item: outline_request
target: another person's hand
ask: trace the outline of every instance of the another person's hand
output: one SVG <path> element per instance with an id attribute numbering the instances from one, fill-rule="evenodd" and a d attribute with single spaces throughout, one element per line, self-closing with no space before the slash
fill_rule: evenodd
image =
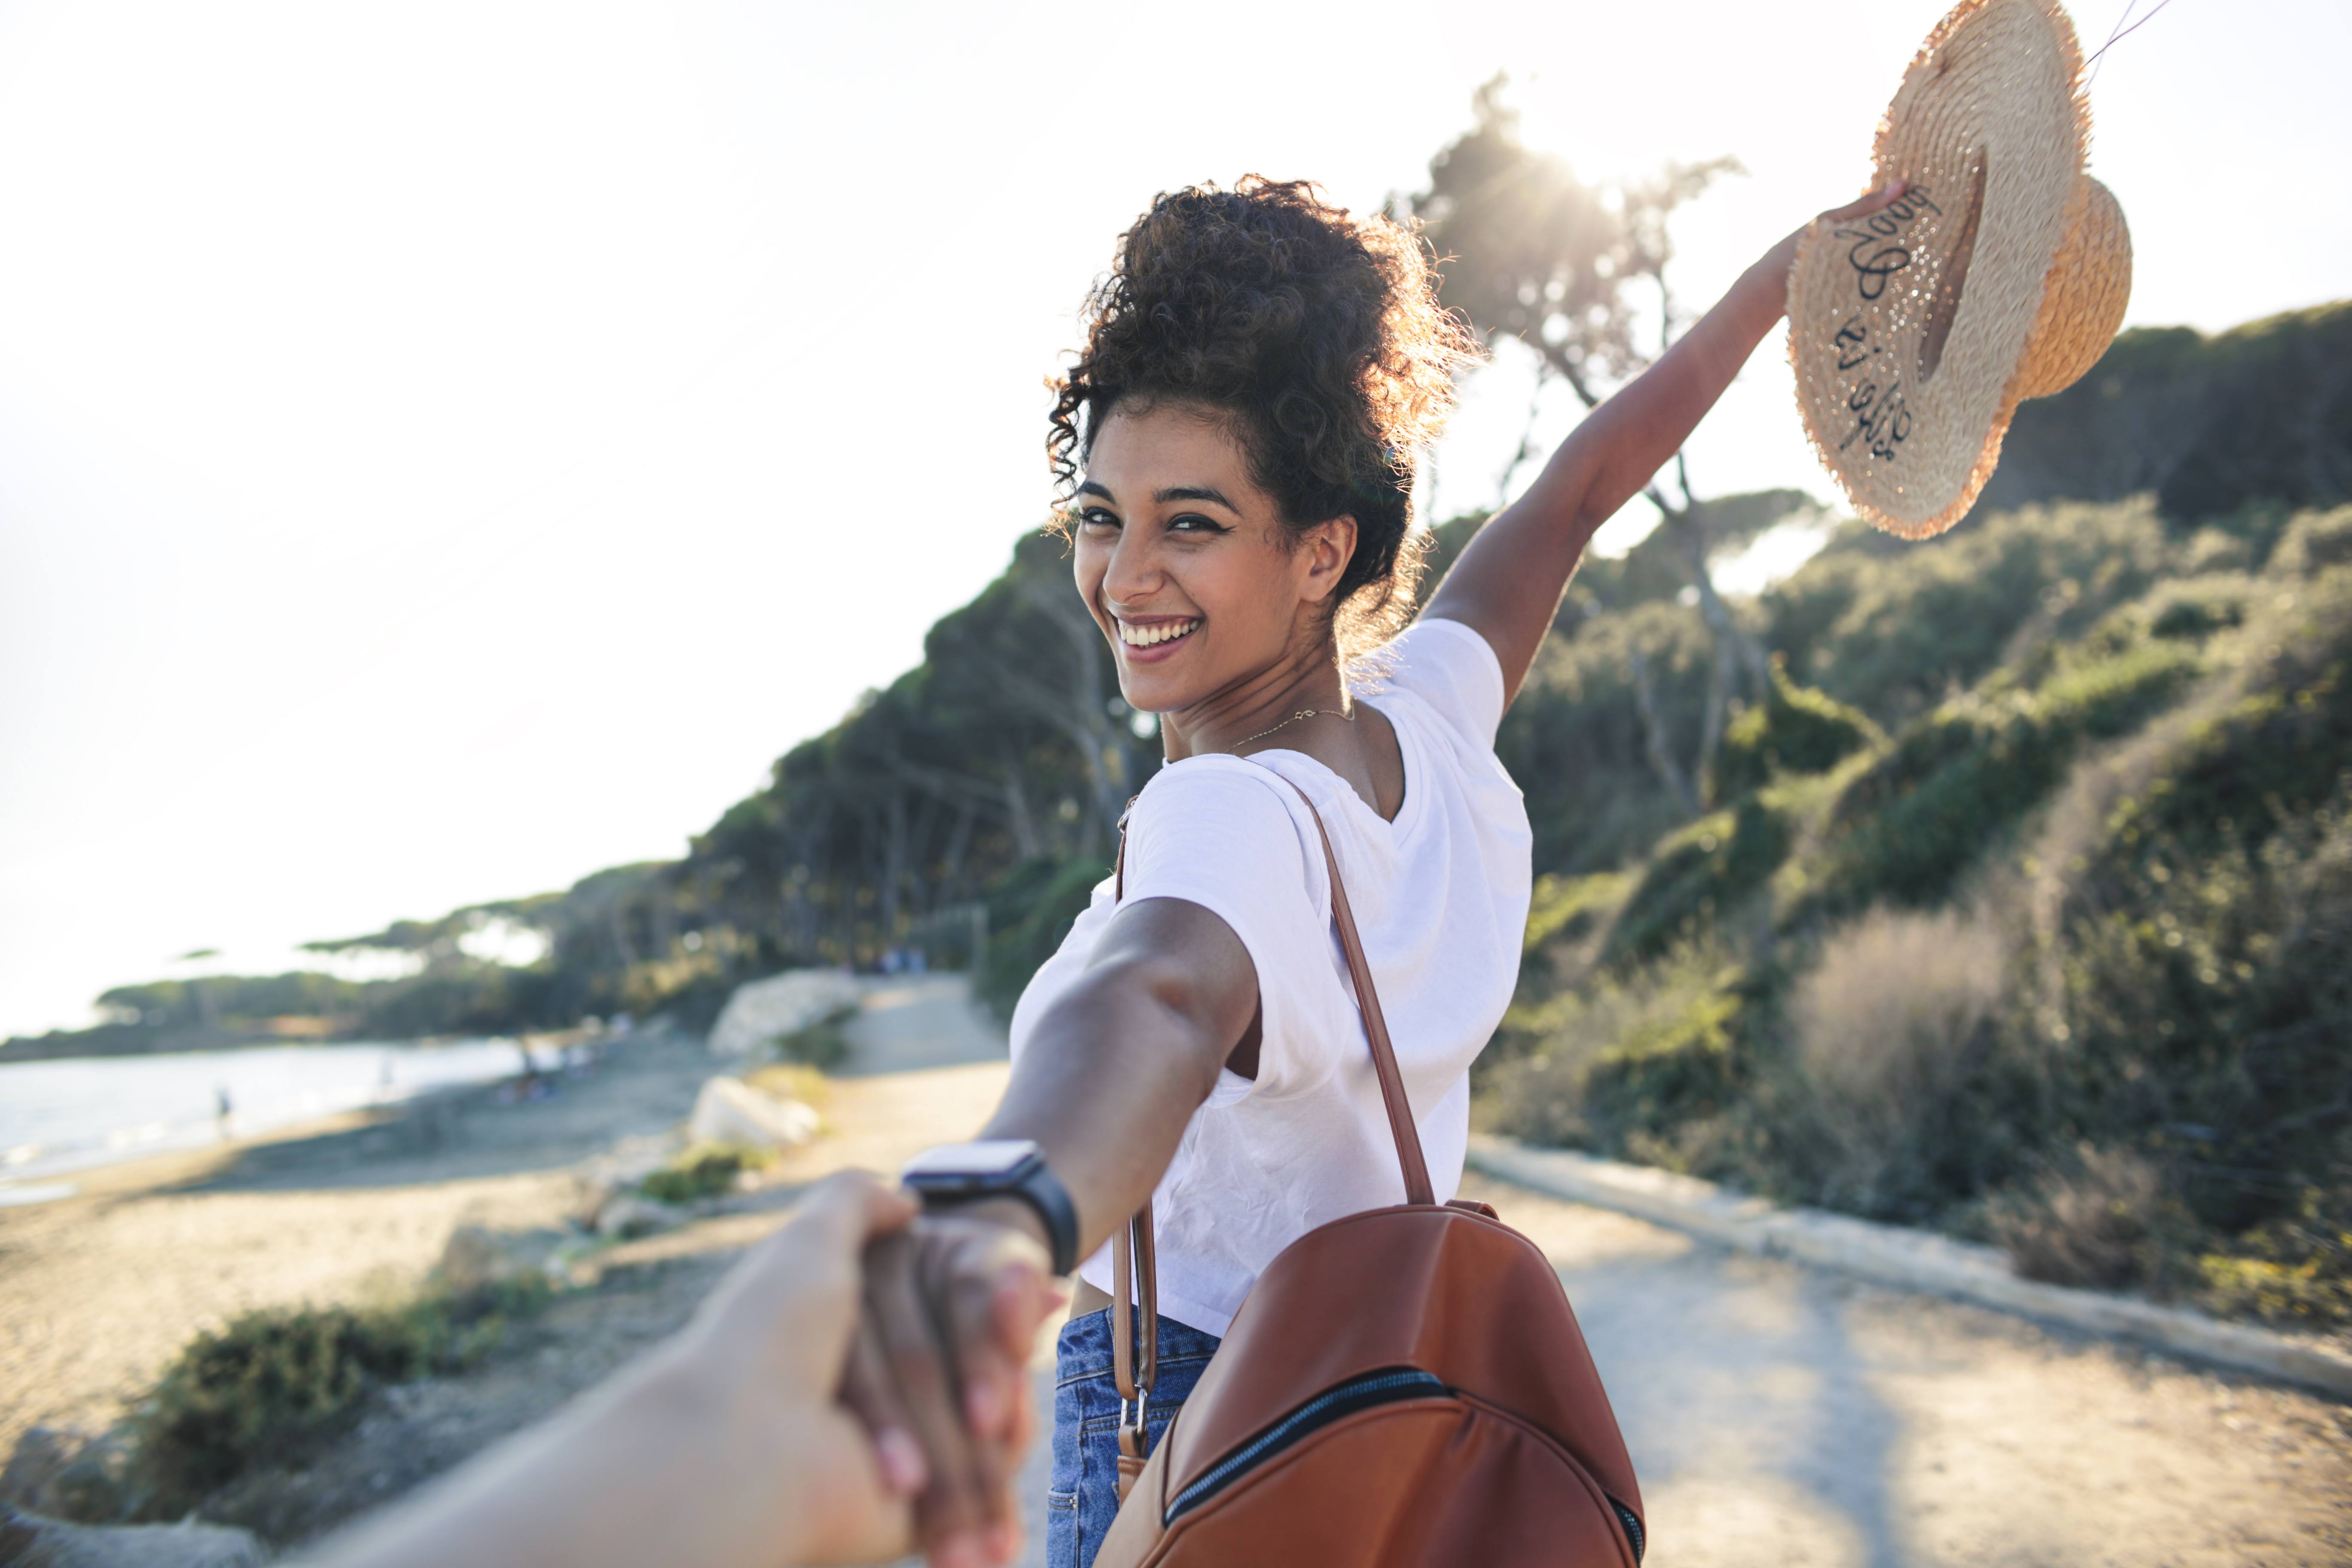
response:
<path id="1" fill-rule="evenodd" d="M 710 1296 L 684 1332 L 540 1427 L 502 1444 L 322 1553 L 332 1568 L 767 1568 L 897 1558 L 915 1542 L 915 1500 L 925 1491 L 929 1468 L 906 1422 L 866 1425 L 841 1404 L 845 1371 L 866 1300 L 860 1257 L 877 1239 L 891 1256 L 918 1214 L 913 1198 L 869 1175 L 843 1174 L 820 1184 L 779 1233 L 752 1251 Z M 1039 1268 L 1023 1264 L 1034 1283 L 1009 1293 L 1005 1329 L 1032 1334 L 1053 1302 Z M 997 1421 L 989 1458 L 1008 1474 L 1026 1436 L 1025 1405 L 1019 1421 Z M 987 1265 L 958 1256 L 949 1272 Z"/>
<path id="2" fill-rule="evenodd" d="M 917 1531 L 935 1568 L 974 1568 L 1009 1561 L 1021 1550 L 1022 1533 L 1011 1488 L 1035 1422 L 1025 1369 L 1038 1327 L 1062 1297 L 1053 1285 L 1045 1249 L 1013 1214 L 993 1213 L 992 1205 L 957 1215 L 927 1217 L 867 1247 L 865 1268 L 865 1309 L 843 1394 L 884 1444 L 919 1446 L 928 1480 L 918 1505 Z"/>
<path id="3" fill-rule="evenodd" d="M 724 1454 L 725 1484 L 705 1488 L 703 1526 L 715 1541 L 796 1544 L 788 1558 L 720 1551 L 709 1561 L 821 1563 L 883 1561 L 903 1554 L 913 1543 L 913 1504 L 928 1479 L 922 1449 L 903 1428 L 867 1428 L 840 1400 L 864 1297 L 863 1254 L 903 1237 L 919 1211 L 910 1195 L 862 1173 L 830 1177 L 803 1200 L 792 1221 L 722 1280 L 670 1351 Z"/>

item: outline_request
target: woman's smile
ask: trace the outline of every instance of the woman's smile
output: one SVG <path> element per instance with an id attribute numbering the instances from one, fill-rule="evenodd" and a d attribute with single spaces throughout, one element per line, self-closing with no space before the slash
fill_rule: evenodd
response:
<path id="1" fill-rule="evenodd" d="M 1153 662 L 1174 655 L 1178 646 L 1203 624 L 1202 617 L 1193 616 L 1140 622 L 1114 617 L 1124 657 L 1133 662 Z"/>

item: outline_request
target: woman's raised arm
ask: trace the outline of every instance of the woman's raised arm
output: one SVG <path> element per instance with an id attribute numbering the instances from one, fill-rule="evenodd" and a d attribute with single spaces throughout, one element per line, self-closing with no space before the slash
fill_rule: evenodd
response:
<path id="1" fill-rule="evenodd" d="M 1486 638 L 1501 664 L 1507 700 L 1515 698 L 1593 531 L 1643 487 L 1678 449 L 1785 310 L 1787 277 L 1801 229 L 1785 238 L 1747 270 L 1720 301 L 1645 372 L 1592 411 L 1554 452 L 1535 485 L 1486 524 L 1446 575 L 1425 613 L 1470 626 Z M 1866 216 L 1900 196 L 1899 182 L 1824 216 L 1838 221 Z"/>

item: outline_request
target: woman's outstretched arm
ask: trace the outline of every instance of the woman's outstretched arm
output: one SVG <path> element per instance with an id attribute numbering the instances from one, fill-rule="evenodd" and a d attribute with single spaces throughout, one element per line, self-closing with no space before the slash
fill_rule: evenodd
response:
<path id="1" fill-rule="evenodd" d="M 1077 1208 L 1080 1257 L 1087 1256 L 1150 1195 L 1223 1066 L 1242 1046 L 1252 1071 L 1259 982 L 1246 946 L 1217 914 L 1183 900 L 1137 899 L 1110 921 L 1086 972 L 1037 1021 L 999 1108 L 981 1137 L 1034 1140 Z M 916 1222 L 905 1268 L 870 1258 L 865 1327 L 871 1352 L 852 1358 L 844 1394 L 875 1432 L 904 1434 L 923 1450 L 929 1481 L 917 1507 L 918 1530 L 935 1568 L 969 1568 L 1009 1559 L 1019 1541 L 1008 1489 L 1028 1425 L 1026 1364 L 1035 1324 L 1024 1312 L 1027 1282 L 1015 1266 L 1021 1255 L 1040 1256 L 1047 1236 L 1035 1212 L 1016 1198 L 973 1204 Z"/>
<path id="2" fill-rule="evenodd" d="M 1485 637 L 1501 663 L 1507 700 L 1515 698 L 1593 531 L 1643 487 L 1680 447 L 1786 309 L 1786 281 L 1801 229 L 1785 238 L 1747 270 L 1720 301 L 1645 372 L 1589 414 L 1553 454 L 1535 484 L 1486 524 L 1444 578 L 1426 613 L 1468 625 Z M 1864 216 L 1898 197 L 1900 182 L 1825 216 L 1838 220 Z"/>

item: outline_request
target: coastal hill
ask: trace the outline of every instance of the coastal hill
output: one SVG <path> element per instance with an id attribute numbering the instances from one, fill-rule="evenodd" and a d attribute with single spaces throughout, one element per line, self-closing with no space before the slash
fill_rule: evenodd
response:
<path id="1" fill-rule="evenodd" d="M 1517 1005 L 1481 1068 L 1482 1114 L 1495 1127 L 1728 1180 L 1779 1196 L 1997 1239 L 2042 1277 L 2183 1293 L 2225 1310 L 2352 1321 L 2352 305 L 2332 304 L 2207 337 L 2178 328 L 2129 331 L 2074 389 L 2021 409 L 1978 513 L 1942 539 L 1910 546 L 1847 523 L 1793 576 L 1712 616 L 1712 583 L 1660 532 L 1622 560 L 1588 562 L 1497 746 L 1528 798 L 1540 878 Z M 1069 589 L 1060 541 L 1028 538 L 999 578 L 930 630 L 924 661 L 777 761 L 768 785 L 724 813 L 677 861 L 611 868 L 572 887 L 326 942 L 407 973 L 362 984 L 315 974 L 162 982 L 109 992 L 103 1027 L 7 1043 L 0 1060 L 272 1039 L 509 1033 L 624 1012 L 703 1026 L 737 983 L 796 964 L 875 963 L 919 950 L 932 966 L 976 966 L 982 993 L 1005 1006 L 1107 868 L 1120 806 L 1158 764 L 1151 721 L 1120 704 L 1105 649 Z M 1809 503 L 1788 493 L 1706 503 L 1715 562 Z M 1438 566 L 1484 520 L 1470 516 L 1433 531 Z M 520 931 L 544 952 L 531 963 L 503 962 Z"/>

